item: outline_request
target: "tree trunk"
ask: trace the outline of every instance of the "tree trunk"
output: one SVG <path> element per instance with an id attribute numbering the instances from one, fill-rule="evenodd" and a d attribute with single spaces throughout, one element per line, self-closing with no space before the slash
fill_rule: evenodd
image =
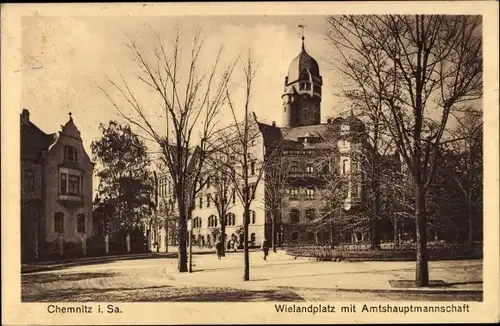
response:
<path id="1" fill-rule="evenodd" d="M 222 256 L 225 257 L 226 247 L 227 246 L 226 239 L 226 231 L 225 220 L 223 219 L 221 219 L 221 242 L 223 243 L 222 250 Z"/>
<path id="2" fill-rule="evenodd" d="M 247 206 L 244 211 L 244 263 L 244 281 L 249 281 L 249 249 L 248 244 L 249 220 L 249 207 Z"/>
<path id="3" fill-rule="evenodd" d="M 272 216 L 271 230 L 271 234 L 272 248 L 274 253 L 276 253 L 277 252 L 276 247 L 276 214 L 275 212 L 273 218 Z"/>
<path id="4" fill-rule="evenodd" d="M 468 223 L 468 244 L 472 244 L 473 240 L 473 230 L 472 203 L 472 199 L 471 184 L 469 181 L 469 191 L 467 203 Z"/>
<path id="5" fill-rule="evenodd" d="M 396 248 L 400 246 L 400 240 L 398 222 L 398 220 L 395 216 L 393 223 L 394 223 L 393 228 L 394 226 L 394 245 Z"/>
<path id="6" fill-rule="evenodd" d="M 180 214 L 179 218 L 178 233 L 179 242 L 178 243 L 178 272 L 188 272 L 187 259 L 187 243 L 186 239 L 187 227 L 186 220 L 187 222 L 185 207 L 182 203 L 179 212 Z"/>
<path id="7" fill-rule="evenodd" d="M 331 226 L 331 249 L 334 249 L 334 242 L 335 240 L 334 241 L 335 236 L 333 235 L 335 235 L 334 230 L 334 224 L 332 221 Z"/>
<path id="8" fill-rule="evenodd" d="M 169 237 L 169 233 L 168 222 L 166 222 L 165 225 L 165 252 L 168 253 L 168 249 L 169 243 L 168 244 Z"/>
<path id="9" fill-rule="evenodd" d="M 377 187 L 374 200 L 374 211 L 371 217 L 371 250 L 379 250 L 380 248 L 380 241 L 379 226 L 378 228 L 379 221 L 378 217 L 380 216 L 380 195 L 378 187 Z"/>
<path id="10" fill-rule="evenodd" d="M 427 287 L 429 283 L 428 257 L 427 250 L 427 233 L 426 226 L 427 222 L 425 202 L 425 195 L 424 186 L 421 182 L 417 181 L 415 187 L 416 208 L 415 212 L 416 222 L 417 256 L 416 267 L 416 277 L 415 281 L 417 287 Z"/>

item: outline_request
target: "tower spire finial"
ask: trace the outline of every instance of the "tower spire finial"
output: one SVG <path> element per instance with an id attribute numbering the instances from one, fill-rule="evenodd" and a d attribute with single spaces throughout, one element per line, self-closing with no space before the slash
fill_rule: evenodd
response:
<path id="1" fill-rule="evenodd" d="M 301 28 L 302 32 L 302 38 L 301 36 L 302 43 L 302 47 L 303 51 L 305 49 L 304 40 L 305 40 L 304 33 L 304 29 L 306 26 L 307 25 L 299 24 L 298 27 Z"/>

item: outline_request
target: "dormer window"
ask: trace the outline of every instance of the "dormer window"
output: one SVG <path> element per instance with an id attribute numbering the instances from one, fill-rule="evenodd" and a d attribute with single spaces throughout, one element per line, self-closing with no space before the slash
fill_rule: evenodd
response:
<path id="1" fill-rule="evenodd" d="M 65 161 L 76 162 L 78 161 L 78 153 L 75 147 L 71 146 L 65 146 L 64 149 L 64 159 Z"/>
<path id="2" fill-rule="evenodd" d="M 299 90 L 310 90 L 311 88 L 311 83 L 309 82 L 300 82 L 299 85 Z"/>

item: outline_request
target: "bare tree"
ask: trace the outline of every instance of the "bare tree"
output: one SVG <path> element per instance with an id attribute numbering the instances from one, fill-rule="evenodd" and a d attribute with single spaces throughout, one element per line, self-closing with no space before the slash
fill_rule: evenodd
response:
<path id="1" fill-rule="evenodd" d="M 446 16 L 422 15 L 412 16 L 392 15 L 378 16 L 369 16 L 352 16 L 330 17 L 330 38 L 339 54 L 343 67 L 342 71 L 353 87 L 360 90 L 372 99 L 381 99 L 383 103 L 381 118 L 395 142 L 399 153 L 411 173 L 414 185 L 415 215 L 417 239 L 417 251 L 416 282 L 417 286 L 428 286 L 429 282 L 426 229 L 427 225 L 426 204 L 425 200 L 427 190 L 434 177 L 436 166 L 436 159 L 439 155 L 441 141 L 445 133 L 449 118 L 459 103 L 482 97 L 482 59 L 481 18 L 477 16 Z"/>
<path id="2" fill-rule="evenodd" d="M 336 235 L 350 229 L 366 225 L 366 221 L 359 218 L 355 220 L 349 217 L 348 210 L 351 208 L 345 205 L 348 204 L 348 193 L 350 190 L 349 184 L 351 183 L 351 188 L 354 183 L 350 171 L 345 170 L 340 161 L 340 154 L 338 148 L 333 140 L 328 143 L 325 149 L 318 152 L 315 158 L 314 162 L 316 174 L 320 182 L 314 189 L 317 194 L 317 204 L 321 209 L 321 213 L 314 221 L 317 229 L 330 229 L 330 244 L 332 249 L 334 248 Z"/>
<path id="3" fill-rule="evenodd" d="M 282 203 L 283 197 L 286 195 L 289 183 L 289 178 L 290 164 L 283 164 L 283 163 L 279 155 L 276 155 L 269 161 L 264 178 L 265 184 L 265 193 L 264 197 L 265 203 L 266 218 L 268 216 L 271 220 L 271 242 L 273 251 L 276 252 L 276 233 L 277 221 L 281 219 Z"/>
<path id="4" fill-rule="evenodd" d="M 225 242 L 226 237 L 226 225 L 234 223 L 233 216 L 228 216 L 229 210 L 235 206 L 235 201 L 233 201 L 234 184 L 230 176 L 232 163 L 228 154 L 221 150 L 210 157 L 206 163 L 208 178 L 206 183 L 208 188 L 207 193 L 208 199 L 212 201 L 217 210 L 220 228 L 221 241 Z M 226 244 L 224 244 L 222 251 L 222 255 L 225 256 L 225 252 Z M 224 148 L 221 144 L 219 148 Z"/>
<path id="5" fill-rule="evenodd" d="M 483 162 L 482 145 L 482 125 L 483 125 L 481 113 L 469 107 L 458 121 L 458 125 L 453 132 L 453 139 L 457 139 L 448 144 L 448 150 L 445 150 L 448 160 L 445 172 L 453 181 L 460 191 L 461 196 L 465 203 L 467 211 L 468 231 L 467 243 L 472 243 L 473 239 L 474 223 L 474 214 L 482 205 L 482 186 L 483 182 L 482 177 Z"/>
<path id="6" fill-rule="evenodd" d="M 169 171 L 176 196 L 179 219 L 178 224 L 179 249 L 178 264 L 179 272 L 187 272 L 187 220 L 191 218 L 195 198 L 200 189 L 200 176 L 204 162 L 213 150 L 210 146 L 209 140 L 213 135 L 217 120 L 217 116 L 226 99 L 226 86 L 230 78 L 233 66 L 220 69 L 221 48 L 217 53 L 213 61 L 213 66 L 206 72 L 200 69 L 200 57 L 203 46 L 203 42 L 198 31 L 193 39 L 190 54 L 186 56 L 181 48 L 179 32 L 178 31 L 173 42 L 163 40 L 154 30 L 156 42 L 149 51 L 143 51 L 134 40 L 129 40 L 128 46 L 132 53 L 132 58 L 141 71 L 136 77 L 149 92 L 155 96 L 158 101 L 160 116 L 150 116 L 151 107 L 147 107 L 140 101 L 137 89 L 131 85 L 121 73 L 118 81 L 109 80 L 112 87 L 131 109 L 132 114 L 126 114 L 119 102 L 113 97 L 111 92 L 101 87 L 101 89 L 124 119 L 144 132 L 160 149 L 161 157 Z M 186 72 L 181 70 L 182 63 L 181 58 L 187 58 Z M 166 44 L 172 47 L 170 51 L 166 48 Z M 163 126 L 156 126 L 162 122 Z"/>
<path id="7" fill-rule="evenodd" d="M 244 116 L 241 122 L 237 115 L 240 111 L 234 100 L 231 90 L 227 86 L 226 91 L 226 96 L 232 117 L 233 123 L 230 127 L 219 132 L 218 144 L 225 144 L 218 147 L 219 151 L 223 151 L 228 159 L 226 163 L 228 170 L 232 171 L 227 175 L 232 182 L 236 194 L 244 209 L 243 225 L 244 231 L 244 281 L 250 280 L 249 261 L 249 257 L 248 234 L 250 218 L 250 209 L 258 190 L 259 184 L 265 172 L 266 167 L 268 163 L 276 153 L 278 146 L 274 143 L 261 142 L 263 137 L 254 113 L 250 113 L 250 106 L 252 87 L 256 72 L 256 68 L 251 55 L 249 54 L 246 59 L 243 66 L 244 90 L 243 102 L 241 105 Z"/>

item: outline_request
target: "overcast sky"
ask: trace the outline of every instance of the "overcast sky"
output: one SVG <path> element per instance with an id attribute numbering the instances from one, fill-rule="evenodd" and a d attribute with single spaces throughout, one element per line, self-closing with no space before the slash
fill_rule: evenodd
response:
<path id="1" fill-rule="evenodd" d="M 223 46 L 222 64 L 227 65 L 249 49 L 253 52 L 253 57 L 259 65 L 252 93 L 251 110 L 255 111 L 259 120 L 281 124 L 281 98 L 286 74 L 291 60 L 299 54 L 301 46 L 301 31 L 297 24 L 305 24 L 306 51 L 318 61 L 324 84 L 323 89 L 322 116 L 324 120 L 343 108 L 340 99 L 334 95 L 335 73 L 328 61 L 332 58 L 325 36 L 328 27 L 324 16 L 243 16 L 109 17 L 23 17 L 22 24 L 22 107 L 30 109 L 32 121 L 47 133 L 57 132 L 68 119 L 68 112 L 72 112 L 75 123 L 82 134 L 85 147 L 90 155 L 90 142 L 99 137 L 98 126 L 100 122 L 106 123 L 111 119 L 120 119 L 116 111 L 98 87 L 111 89 L 107 77 L 117 80 L 119 70 L 132 84 L 136 79 L 136 66 L 131 59 L 131 52 L 126 46 L 128 37 L 137 41 L 144 51 L 148 52 L 154 42 L 154 35 L 151 28 L 157 31 L 167 43 L 174 38 L 176 26 L 180 29 L 182 57 L 189 55 L 193 32 L 199 26 L 205 39 L 200 65 L 208 68 L 213 64 L 216 51 Z M 145 103 L 155 107 L 152 97 L 137 84 L 133 84 Z M 242 80 L 239 68 L 234 75 L 234 84 Z"/>

